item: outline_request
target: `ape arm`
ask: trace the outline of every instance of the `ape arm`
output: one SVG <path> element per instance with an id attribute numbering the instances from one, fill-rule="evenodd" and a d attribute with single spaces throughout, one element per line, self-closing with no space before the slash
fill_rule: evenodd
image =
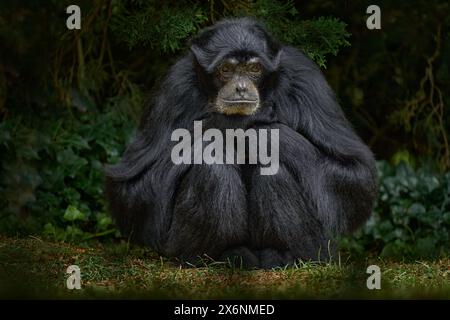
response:
<path id="1" fill-rule="evenodd" d="M 174 195 L 177 183 L 187 169 L 186 165 L 175 166 L 171 160 L 171 133 L 178 128 L 191 128 L 194 120 L 202 117 L 202 106 L 206 105 L 206 101 L 196 86 L 197 82 L 195 73 L 192 66 L 192 56 L 188 55 L 173 66 L 168 75 L 161 85 L 164 90 L 160 90 L 160 94 L 154 97 L 146 109 L 139 128 L 133 140 L 126 150 L 120 163 L 116 165 L 106 168 L 106 184 L 111 212 L 124 235 L 138 242 L 149 244 L 158 249 L 164 241 L 170 221 Z"/>
<path id="2" fill-rule="evenodd" d="M 345 117 L 325 79 L 316 65 L 304 55 L 292 47 L 284 47 L 282 53 L 279 83 L 280 90 L 275 92 L 275 105 L 279 120 L 293 129 L 310 141 L 320 151 L 320 178 L 317 184 L 317 190 L 319 210 L 319 217 L 328 229 L 335 233 L 350 232 L 367 219 L 371 212 L 372 205 L 376 195 L 376 174 L 374 158 L 369 149 L 354 132 Z"/>

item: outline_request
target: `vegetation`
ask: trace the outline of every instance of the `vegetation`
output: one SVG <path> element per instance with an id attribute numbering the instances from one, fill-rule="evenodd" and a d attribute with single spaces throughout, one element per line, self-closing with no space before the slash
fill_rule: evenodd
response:
<path id="1" fill-rule="evenodd" d="M 364 298 L 368 299 L 391 298 L 401 299 L 414 298 L 450 298 L 450 262 L 449 258 L 433 261 L 418 261 L 411 263 L 401 263 L 374 257 L 362 261 L 348 258 L 339 265 L 338 261 L 328 264 L 317 265 L 309 263 L 302 263 L 293 268 L 249 271 L 233 268 L 218 264 L 212 264 L 199 268 L 180 268 L 175 264 L 160 258 L 148 249 L 131 246 L 125 244 L 84 246 L 44 242 L 38 238 L 20 239 L 0 238 L 0 271 L 0 297 L 41 298 L 111 298 L 206 299 L 258 298 L 263 299 L 293 299 L 306 298 L 315 299 Z M 81 268 L 82 290 L 66 290 L 65 283 L 67 278 L 66 269 L 71 264 L 77 264 Z M 366 268 L 372 264 L 378 265 L 382 271 L 381 290 L 368 290 L 366 286 L 367 277 Z"/>
<path id="2" fill-rule="evenodd" d="M 450 255 L 450 173 L 443 175 L 435 174 L 428 168 L 424 167 L 416 172 L 402 162 L 398 167 L 389 166 L 386 162 L 379 162 L 378 167 L 380 184 L 378 201 L 372 217 L 364 227 L 351 239 L 344 239 L 343 243 L 346 247 L 362 254 L 369 248 L 378 253 L 381 257 L 426 258 L 434 258 Z"/>

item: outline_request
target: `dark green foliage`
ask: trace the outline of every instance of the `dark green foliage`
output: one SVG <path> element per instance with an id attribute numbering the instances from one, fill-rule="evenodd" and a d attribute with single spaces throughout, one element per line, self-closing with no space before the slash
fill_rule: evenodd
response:
<path id="1" fill-rule="evenodd" d="M 169 8 L 165 5 L 161 6 L 159 1 L 154 1 L 144 2 L 140 5 L 133 7 L 133 10 L 127 10 L 124 1 L 117 1 L 114 10 L 114 18 L 112 21 L 112 31 L 132 48 L 138 45 L 150 46 L 150 48 L 164 52 L 175 52 L 182 48 L 187 37 L 195 33 L 199 28 L 203 24 L 207 21 L 206 13 L 197 5 L 191 6 L 173 6 Z"/>
<path id="2" fill-rule="evenodd" d="M 363 14 L 372 1 L 349 1 L 344 5 L 338 1 L 314 1 L 309 10 L 312 14 L 319 11 L 323 14 L 332 13 L 348 23 L 352 45 L 350 49 L 340 53 L 332 65 L 329 64 L 327 74 L 343 105 L 360 133 L 380 158 L 389 159 L 400 150 L 407 150 L 415 159 L 419 165 L 425 160 L 431 159 L 444 171 L 450 170 L 450 119 L 449 114 L 450 94 L 450 71 L 449 67 L 450 55 L 450 2 L 438 0 L 385 0 L 376 2 L 382 9 L 382 30 L 371 31 L 366 28 Z"/>
<path id="3" fill-rule="evenodd" d="M 134 123 L 123 117 L 113 108 L 109 112 L 101 114 L 80 114 L 76 118 L 66 117 L 39 122 L 35 125 L 16 119 L 3 122 L 0 126 L 0 145 L 2 178 L 0 182 L 0 199 L 3 214 L 0 221 L 0 233 L 41 233 L 55 240 L 77 241 L 89 238 L 110 234 L 115 231 L 110 217 L 106 214 L 105 203 L 103 196 L 103 164 L 117 162 L 134 127 Z"/>
<path id="4" fill-rule="evenodd" d="M 350 35 L 346 30 L 346 24 L 338 19 L 322 17 L 310 20 L 302 20 L 292 1 L 280 1 L 259 0 L 244 2 L 231 2 L 224 10 L 222 14 L 218 15 L 216 9 L 211 10 L 211 6 L 199 4 L 192 4 L 188 1 L 177 1 L 177 5 L 166 6 L 157 1 L 140 2 L 128 9 L 125 1 L 116 1 L 113 9 L 112 30 L 117 37 L 133 48 L 139 45 L 148 46 L 153 49 L 166 53 L 175 52 L 185 47 L 186 39 L 197 32 L 201 27 L 207 25 L 210 14 L 215 14 L 215 20 L 224 17 L 252 16 L 264 22 L 276 37 L 282 41 L 302 48 L 306 53 L 322 67 L 325 67 L 326 57 L 329 53 L 335 55 L 341 47 L 350 45 L 347 39 Z"/>
<path id="5" fill-rule="evenodd" d="M 366 249 L 374 249 L 382 256 L 391 256 L 415 258 L 439 257 L 450 253 L 450 173 L 440 175 L 425 167 L 419 170 L 415 171 L 402 162 L 395 167 L 383 161 L 378 163 L 380 184 L 378 202 L 373 216 L 362 230 L 361 229 L 353 240 L 345 239 L 344 244 L 362 253 Z"/>

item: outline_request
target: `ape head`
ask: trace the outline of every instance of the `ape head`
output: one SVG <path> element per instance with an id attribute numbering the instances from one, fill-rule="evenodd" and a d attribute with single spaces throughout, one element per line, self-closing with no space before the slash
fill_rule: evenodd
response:
<path id="1" fill-rule="evenodd" d="M 261 104 L 261 99 L 265 98 L 264 89 L 273 74 L 278 68 L 281 51 L 279 45 L 268 35 L 263 26 L 249 19 L 241 19 L 221 22 L 214 26 L 206 29 L 194 40 L 191 49 L 196 60 L 198 76 L 209 95 L 209 104 L 212 110 L 226 115 L 251 115 L 257 112 Z"/>

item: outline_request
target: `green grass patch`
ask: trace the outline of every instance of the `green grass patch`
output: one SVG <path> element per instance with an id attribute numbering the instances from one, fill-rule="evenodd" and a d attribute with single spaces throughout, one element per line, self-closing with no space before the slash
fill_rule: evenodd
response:
<path id="1" fill-rule="evenodd" d="M 244 270 L 220 264 L 211 264 L 198 268 L 180 268 L 176 262 L 162 258 L 149 249 L 130 245 L 124 242 L 116 244 L 102 244 L 95 242 L 87 246 L 44 241 L 39 238 L 18 239 L 0 236 L 0 298 L 63 298 L 67 299 L 92 298 L 209 299 L 257 298 L 282 299 L 324 299 L 357 298 L 369 299 L 390 298 L 400 299 L 417 298 L 450 298 L 450 258 L 428 261 L 403 262 L 381 259 L 376 257 L 358 258 L 346 257 L 341 263 L 337 262 L 319 265 L 310 263 L 300 263 L 294 267 L 269 270 Z M 81 268 L 82 290 L 70 290 L 66 289 L 67 267 L 74 264 Z M 368 290 L 366 286 L 367 276 L 366 267 L 376 263 L 381 269 L 381 290 Z"/>

